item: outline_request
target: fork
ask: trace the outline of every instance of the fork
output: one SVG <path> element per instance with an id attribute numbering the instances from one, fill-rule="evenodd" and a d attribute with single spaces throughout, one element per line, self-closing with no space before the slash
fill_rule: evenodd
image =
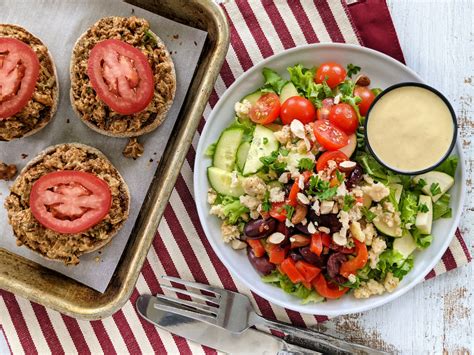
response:
<path id="1" fill-rule="evenodd" d="M 294 341 L 318 351 L 334 353 L 388 354 L 384 352 L 375 350 L 365 346 L 345 341 L 326 334 L 267 319 L 256 313 L 248 297 L 238 293 L 199 283 L 182 280 L 178 278 L 167 276 L 161 276 L 161 280 L 166 280 L 182 286 L 186 286 L 209 293 L 209 295 L 161 284 L 161 288 L 206 302 L 205 304 L 159 294 L 155 297 L 170 302 L 169 305 L 161 304 L 155 304 L 155 308 L 184 316 L 220 327 L 234 333 L 241 333 L 253 326 L 261 326 L 282 332 Z"/>

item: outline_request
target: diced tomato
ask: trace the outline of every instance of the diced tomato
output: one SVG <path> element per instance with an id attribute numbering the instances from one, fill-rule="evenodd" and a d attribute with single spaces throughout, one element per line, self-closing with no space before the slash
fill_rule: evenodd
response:
<path id="1" fill-rule="evenodd" d="M 264 125 L 271 123 L 276 120 L 279 116 L 281 107 L 280 103 L 279 96 L 274 93 L 268 93 L 261 96 L 257 101 L 251 108 L 249 114 L 250 119 L 255 123 Z"/>
<path id="2" fill-rule="evenodd" d="M 306 282 L 310 283 L 320 274 L 321 270 L 317 267 L 307 262 L 300 260 L 295 263 L 297 270 L 302 274 L 305 279 Z"/>
<path id="3" fill-rule="evenodd" d="M 284 207 L 286 203 L 284 202 L 274 202 L 269 212 L 270 216 L 276 219 L 281 222 L 285 222 L 287 214 L 287 213 Z"/>
<path id="4" fill-rule="evenodd" d="M 355 132 L 359 124 L 358 116 L 356 112 L 352 106 L 346 103 L 339 103 L 339 104 L 332 106 L 329 116 L 329 121 L 349 135 Z"/>
<path id="5" fill-rule="evenodd" d="M 328 299 L 335 299 L 339 298 L 345 294 L 350 288 L 344 287 L 340 288 L 339 286 L 332 283 L 328 283 L 321 272 L 315 279 L 312 283 L 319 295 Z"/>
<path id="6" fill-rule="evenodd" d="M 318 158 L 316 166 L 316 169 L 318 172 L 323 170 L 327 168 L 328 166 L 328 162 L 332 160 L 333 161 L 338 165 L 341 162 L 349 160 L 349 159 L 343 152 L 336 150 L 335 151 L 331 151 L 325 152 Z"/>
<path id="7" fill-rule="evenodd" d="M 293 283 L 299 283 L 305 281 L 305 279 L 301 273 L 300 273 L 296 267 L 295 262 L 292 258 L 288 257 L 280 264 L 280 268 L 283 273 L 286 274 Z"/>
<path id="8" fill-rule="evenodd" d="M 129 44 L 117 39 L 107 39 L 96 44 L 91 50 L 88 61 L 88 74 L 92 86 L 102 101 L 113 110 L 123 115 L 130 115 L 143 111 L 149 104 L 153 98 L 155 87 L 153 73 L 147 58 L 140 50 Z"/>
<path id="9" fill-rule="evenodd" d="M 281 107 L 280 117 L 284 125 L 285 124 L 289 124 L 295 119 L 299 120 L 304 124 L 314 121 L 316 118 L 316 111 L 312 102 L 305 98 L 300 96 L 294 96 L 289 98 L 285 101 Z"/>
<path id="10" fill-rule="evenodd" d="M 265 249 L 263 245 L 260 240 L 248 239 L 247 238 L 247 243 L 249 244 L 253 251 L 256 257 L 261 257 L 265 255 Z"/>
<path id="11" fill-rule="evenodd" d="M 322 107 L 317 109 L 317 119 L 320 120 L 329 120 L 329 116 L 330 114 L 331 108 L 334 104 L 334 102 L 333 98 L 327 98 L 323 100 L 322 101 Z"/>
<path id="12" fill-rule="evenodd" d="M 297 198 L 297 194 L 298 194 L 300 190 L 299 186 L 298 181 L 295 181 L 291 189 L 289 194 L 287 203 L 292 206 L 295 207 L 296 207 L 298 203 Z"/>
<path id="13" fill-rule="evenodd" d="M 365 117 L 371 105 L 375 98 L 375 97 L 374 93 L 369 89 L 370 88 L 357 86 L 354 91 L 354 95 L 360 97 L 361 101 L 358 105 L 360 114 Z"/>
<path id="14" fill-rule="evenodd" d="M 36 220 L 45 227 L 59 233 L 70 234 L 74 234 L 84 232 L 97 224 L 105 218 L 111 208 L 112 198 L 109 186 L 105 181 L 91 173 L 76 171 L 58 171 L 44 175 L 34 183 L 30 195 L 30 208 L 32 213 Z"/>
<path id="15" fill-rule="evenodd" d="M 288 248 L 282 248 L 281 246 L 277 245 L 270 245 L 268 249 L 269 259 L 270 263 L 276 264 L 280 264 L 285 260 Z"/>
<path id="16" fill-rule="evenodd" d="M 328 150 L 337 150 L 347 145 L 349 141 L 349 139 L 345 132 L 335 126 L 327 120 L 318 120 L 314 122 L 313 127 L 314 133 L 317 140 L 321 146 Z"/>
<path id="17" fill-rule="evenodd" d="M 310 251 L 319 256 L 321 255 L 323 249 L 322 238 L 321 233 L 314 233 L 311 238 Z"/>
<path id="18" fill-rule="evenodd" d="M 21 111 L 31 98 L 35 89 L 39 74 L 40 65 L 38 57 L 31 47 L 18 39 L 6 37 L 0 38 L 0 120 L 10 117 Z"/>
<path id="19" fill-rule="evenodd" d="M 331 246 L 332 240 L 331 236 L 328 234 L 321 232 L 320 231 L 323 246 L 330 248 L 329 247 Z"/>
<path id="20" fill-rule="evenodd" d="M 313 174 L 313 172 L 311 171 L 305 171 L 302 173 L 303 177 L 305 183 L 309 181 L 309 180 Z"/>
<path id="21" fill-rule="evenodd" d="M 343 276 L 347 278 L 351 274 L 355 275 L 357 271 L 365 266 L 368 260 L 368 253 L 366 245 L 358 240 L 354 239 L 356 256 L 353 258 L 343 263 L 341 266 L 339 273 Z"/>
<path id="22" fill-rule="evenodd" d="M 338 85 L 343 82 L 346 76 L 346 71 L 343 66 L 337 63 L 333 62 L 327 62 L 321 64 L 317 70 L 315 74 L 315 79 L 314 77 L 316 83 L 321 83 L 326 80 L 327 85 L 332 89 Z"/>

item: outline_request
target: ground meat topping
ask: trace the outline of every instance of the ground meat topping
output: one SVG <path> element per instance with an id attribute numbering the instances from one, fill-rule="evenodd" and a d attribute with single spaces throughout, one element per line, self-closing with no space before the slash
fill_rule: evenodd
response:
<path id="1" fill-rule="evenodd" d="M 128 158 L 131 158 L 136 159 L 142 156 L 144 152 L 144 146 L 140 143 L 139 143 L 137 138 L 130 138 L 128 143 L 124 149 L 123 151 L 123 155 Z"/>
<path id="2" fill-rule="evenodd" d="M 0 141 L 9 141 L 13 139 L 22 137 L 32 130 L 43 127 L 52 119 L 58 94 L 58 86 L 55 76 L 54 65 L 49 55 L 47 47 L 41 41 L 25 30 L 17 26 L 0 24 L 0 37 L 6 37 L 18 39 L 30 46 L 37 55 L 40 63 L 40 71 L 35 90 L 32 97 L 21 111 L 13 116 L 0 121 Z"/>
<path id="3" fill-rule="evenodd" d="M 118 17 L 107 17 L 100 20 L 89 29 L 84 37 L 79 40 L 74 49 L 72 68 L 71 86 L 73 104 L 84 120 L 100 129 L 114 134 L 135 133 L 139 136 L 141 130 L 155 123 L 156 120 L 160 120 L 159 124 L 163 121 L 175 94 L 176 82 L 173 65 L 168 52 L 163 44 L 156 41 L 150 30 L 148 21 L 133 16 L 128 18 Z M 97 95 L 91 84 L 87 74 L 87 65 L 90 52 L 95 45 L 102 40 L 115 38 L 122 40 L 140 50 L 146 55 L 154 73 L 155 91 L 153 99 L 144 111 L 131 115 L 122 115 L 111 110 Z"/>
<path id="4" fill-rule="evenodd" d="M 12 226 L 18 245 L 24 245 L 36 252 L 50 259 L 62 261 L 66 264 L 78 264 L 80 255 L 94 250 L 106 244 L 118 231 L 123 225 L 128 217 L 129 201 L 128 191 L 125 183 L 111 163 L 102 156 L 95 154 L 93 150 L 87 150 L 79 146 L 65 144 L 53 148 L 44 158 L 34 164 L 17 178 L 11 189 L 11 194 L 7 197 L 5 204 L 8 214 L 9 221 Z M 61 234 L 44 227 L 34 218 L 29 206 L 29 199 L 32 186 L 42 175 L 59 170 L 72 170 L 88 172 L 94 174 L 108 183 L 112 196 L 112 204 L 108 215 L 99 223 L 85 232 L 74 234 Z"/>
<path id="5" fill-rule="evenodd" d="M 0 162 L 0 180 L 10 180 L 16 175 L 17 171 L 17 169 L 16 165 L 12 164 L 10 164 L 8 165 L 2 162 Z"/>

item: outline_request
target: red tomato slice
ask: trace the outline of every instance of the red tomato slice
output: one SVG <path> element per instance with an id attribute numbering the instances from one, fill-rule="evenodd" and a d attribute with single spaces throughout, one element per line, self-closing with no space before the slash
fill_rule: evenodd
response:
<path id="1" fill-rule="evenodd" d="M 317 140 L 325 149 L 330 150 L 336 150 L 341 148 L 347 145 L 349 141 L 348 137 L 343 131 L 336 127 L 327 120 L 319 120 L 314 122 L 313 127 L 315 136 Z"/>
<path id="2" fill-rule="evenodd" d="M 301 282 L 306 281 L 304 277 L 298 270 L 296 267 L 295 261 L 290 257 L 288 257 L 280 264 L 280 268 L 283 273 L 286 274 L 291 281 L 296 284 Z"/>
<path id="3" fill-rule="evenodd" d="M 321 269 L 307 262 L 300 260 L 295 263 L 297 270 L 302 274 L 305 279 L 306 283 L 311 283 L 319 274 L 321 271 Z"/>
<path id="4" fill-rule="evenodd" d="M 337 150 L 335 151 L 331 151 L 325 152 L 318 158 L 316 166 L 316 169 L 318 172 L 323 170 L 327 168 L 328 166 L 328 162 L 332 160 L 337 164 L 350 159 L 342 152 Z"/>
<path id="5" fill-rule="evenodd" d="M 286 258 L 287 248 L 282 248 L 281 246 L 277 245 L 271 245 L 268 250 L 269 258 L 269 262 L 275 264 L 281 264 L 284 260 Z"/>
<path id="6" fill-rule="evenodd" d="M 322 238 L 321 234 L 320 233 L 316 233 L 312 235 L 310 247 L 310 251 L 319 256 L 321 255 L 323 249 Z"/>
<path id="7" fill-rule="evenodd" d="M 331 109 L 331 108 L 334 104 L 334 102 L 333 98 L 327 98 L 323 100 L 322 101 L 322 107 L 317 110 L 317 119 L 320 120 L 328 120 Z"/>
<path id="8" fill-rule="evenodd" d="M 59 233 L 70 234 L 74 234 L 83 232 L 94 226 L 104 219 L 111 207 L 112 198 L 109 186 L 105 181 L 90 173 L 78 171 L 56 171 L 43 176 L 33 184 L 30 196 L 30 206 L 33 216 L 45 227 Z"/>
<path id="9" fill-rule="evenodd" d="M 271 123 L 277 119 L 280 114 L 280 106 L 281 108 L 279 97 L 274 93 L 268 93 L 261 96 L 257 101 L 251 108 L 249 114 L 250 119 L 254 122 L 258 124 L 263 124 L 263 125 Z"/>
<path id="10" fill-rule="evenodd" d="M 276 219 L 281 222 L 285 222 L 287 214 L 287 213 L 284 207 L 286 203 L 284 202 L 274 202 L 269 212 L 270 216 Z"/>
<path id="11" fill-rule="evenodd" d="M 19 40 L 12 38 L 0 38 L 0 120 L 10 117 L 21 111 L 31 98 L 35 89 L 39 74 L 40 64 L 37 56 L 31 47 Z"/>
<path id="12" fill-rule="evenodd" d="M 260 240 L 254 240 L 248 239 L 247 242 L 249 244 L 253 251 L 256 257 L 261 257 L 265 255 L 265 249 Z"/>
<path id="13" fill-rule="evenodd" d="M 358 104 L 360 114 L 365 117 L 371 105 L 375 98 L 374 94 L 371 90 L 366 87 L 363 87 L 357 86 L 354 91 L 354 95 L 360 97 L 362 101 Z"/>
<path id="14" fill-rule="evenodd" d="M 154 82 L 152 70 L 146 56 L 138 49 L 122 41 L 115 39 L 109 39 L 100 42 L 94 46 L 90 53 L 88 64 L 88 74 L 92 86 L 95 90 L 100 98 L 113 110 L 121 114 L 126 115 L 137 113 L 144 110 L 152 100 L 154 93 Z"/>
<path id="15" fill-rule="evenodd" d="M 341 265 L 339 273 L 343 276 L 347 278 L 351 274 L 356 274 L 357 270 L 358 270 L 364 267 L 368 260 L 368 253 L 366 245 L 358 240 L 354 239 L 356 256 L 353 258 L 345 262 Z"/>
<path id="16" fill-rule="evenodd" d="M 315 74 L 315 83 L 321 83 L 325 80 L 329 87 L 332 89 L 342 82 L 343 82 L 346 76 L 346 70 L 340 64 L 332 62 L 325 62 L 327 63 L 322 63 L 318 69 Z"/>
<path id="17" fill-rule="evenodd" d="M 299 185 L 297 181 L 295 181 L 290 191 L 288 198 L 288 204 L 294 207 L 296 207 L 298 203 L 297 199 L 297 195 L 300 191 Z"/>
<path id="18" fill-rule="evenodd" d="M 341 129 L 349 135 L 355 132 L 357 128 L 359 123 L 357 114 L 353 107 L 346 103 L 340 103 L 331 107 L 329 117 L 329 121 Z"/>
<path id="19" fill-rule="evenodd" d="M 305 124 L 314 121 L 316 117 L 316 111 L 311 101 L 303 97 L 299 96 L 294 96 L 287 99 L 283 104 L 281 108 L 280 118 L 284 124 L 290 124 L 295 118 Z"/>
<path id="20" fill-rule="evenodd" d="M 312 284 L 318 293 L 322 296 L 328 299 L 335 299 L 339 298 L 345 294 L 349 289 L 345 287 L 340 289 L 336 284 L 328 283 L 321 272 L 315 279 Z"/>

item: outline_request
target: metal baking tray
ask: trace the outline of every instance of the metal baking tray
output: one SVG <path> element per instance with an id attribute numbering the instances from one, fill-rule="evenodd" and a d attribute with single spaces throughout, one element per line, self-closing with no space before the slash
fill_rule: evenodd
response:
<path id="1" fill-rule="evenodd" d="M 207 31 L 208 35 L 196 72 L 174 128 L 147 195 L 124 252 L 111 281 L 105 293 L 100 293 L 69 278 L 21 257 L 0 249 L 0 287 L 17 295 L 76 318 L 93 320 L 108 317 L 120 309 L 130 297 L 154 237 L 163 213 L 200 120 L 222 65 L 229 46 L 229 30 L 225 15 L 220 7 L 211 0 L 126 0 L 131 4 L 184 24 Z"/>

